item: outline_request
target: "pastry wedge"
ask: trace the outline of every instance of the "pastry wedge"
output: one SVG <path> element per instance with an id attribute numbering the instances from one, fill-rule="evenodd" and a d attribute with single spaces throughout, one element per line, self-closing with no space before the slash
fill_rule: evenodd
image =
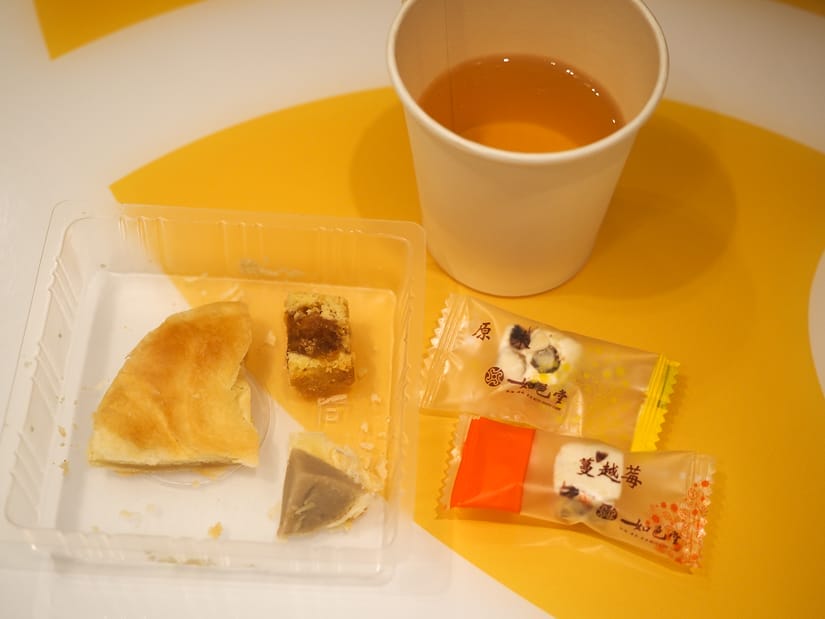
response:
<path id="1" fill-rule="evenodd" d="M 251 320 L 246 305 L 238 302 L 217 302 L 172 315 L 142 339 L 130 354 L 103 397 L 93 417 L 93 431 L 88 450 L 89 463 L 123 469 L 136 469 L 237 463 L 252 467 L 258 464 L 259 436 L 252 422 L 250 387 L 241 365 L 252 340 Z"/>
<path id="2" fill-rule="evenodd" d="M 344 528 L 365 512 L 371 499 L 371 494 L 365 489 L 357 459 L 349 450 L 339 447 L 318 433 L 304 433 L 293 436 L 284 482 L 278 536 L 284 538 L 315 533 L 320 531 Z"/>

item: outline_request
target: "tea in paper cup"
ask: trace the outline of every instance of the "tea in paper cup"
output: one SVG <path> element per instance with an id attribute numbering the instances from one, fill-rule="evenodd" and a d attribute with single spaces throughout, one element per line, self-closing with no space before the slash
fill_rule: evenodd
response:
<path id="1" fill-rule="evenodd" d="M 388 63 L 392 83 L 403 104 L 429 251 L 444 270 L 460 282 L 481 292 L 504 296 L 530 295 L 554 288 L 575 275 L 586 263 L 635 137 L 662 98 L 668 73 L 667 47 L 661 28 L 642 1 L 490 0 L 406 0 L 391 29 L 388 46 Z"/>

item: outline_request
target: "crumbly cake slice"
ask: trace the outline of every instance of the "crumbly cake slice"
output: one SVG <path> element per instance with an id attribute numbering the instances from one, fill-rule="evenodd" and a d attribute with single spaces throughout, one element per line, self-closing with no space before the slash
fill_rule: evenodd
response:
<path id="1" fill-rule="evenodd" d="M 93 431 L 88 450 L 89 463 L 120 468 L 174 467 L 191 465 L 237 463 L 255 467 L 258 462 L 259 437 L 252 421 L 250 387 L 242 370 L 242 363 L 252 340 L 251 320 L 246 305 L 238 302 L 217 302 L 172 315 L 142 339 L 130 354 L 105 394 L 93 417 Z"/>
<path id="2" fill-rule="evenodd" d="M 350 323 L 348 302 L 344 297 L 307 292 L 295 292 L 288 294 L 285 303 L 285 319 L 287 331 L 287 367 L 290 384 L 303 394 L 312 397 L 322 397 L 342 393 L 348 390 L 354 381 L 355 375 L 351 344 Z"/>

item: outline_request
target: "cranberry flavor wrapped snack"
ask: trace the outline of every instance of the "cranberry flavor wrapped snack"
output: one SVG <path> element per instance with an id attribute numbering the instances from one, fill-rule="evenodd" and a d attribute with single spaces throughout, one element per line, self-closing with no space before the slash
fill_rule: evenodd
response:
<path id="1" fill-rule="evenodd" d="M 457 517 L 489 517 L 490 513 L 505 512 L 536 520 L 561 524 L 581 523 L 605 536 L 663 556 L 687 567 L 699 565 L 715 465 L 711 457 L 690 452 L 627 452 L 601 442 L 497 422 L 491 419 L 462 416 L 458 424 L 439 508 L 442 515 Z"/>
<path id="2" fill-rule="evenodd" d="M 560 330 L 540 322 L 516 315 L 478 299 L 453 293 L 447 300 L 429 352 L 422 407 L 443 412 L 469 413 L 575 436 L 586 436 L 601 440 L 623 449 L 654 450 L 674 384 L 678 365 L 661 355 Z"/>

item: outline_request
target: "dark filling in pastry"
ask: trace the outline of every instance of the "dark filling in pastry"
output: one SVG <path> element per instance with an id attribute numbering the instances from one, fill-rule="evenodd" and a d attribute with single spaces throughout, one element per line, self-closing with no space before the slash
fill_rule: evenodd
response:
<path id="1" fill-rule="evenodd" d="M 298 449 L 292 449 L 288 462 L 283 493 L 281 517 L 278 533 L 281 537 L 315 532 L 344 518 L 358 498 L 364 493 L 364 489 L 346 474 L 317 457 Z"/>
<path id="2" fill-rule="evenodd" d="M 308 306 L 287 315 L 288 351 L 314 357 L 321 357 L 336 353 L 341 349 L 342 337 L 338 323 L 322 318 L 320 306 Z"/>

